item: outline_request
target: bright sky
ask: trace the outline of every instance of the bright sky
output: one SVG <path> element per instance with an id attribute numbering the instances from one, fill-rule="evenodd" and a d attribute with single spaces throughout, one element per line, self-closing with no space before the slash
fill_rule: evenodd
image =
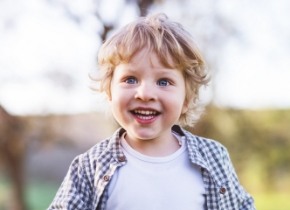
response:
<path id="1" fill-rule="evenodd" d="M 55 112 L 62 113 L 83 112 L 102 109 L 103 101 L 89 89 L 88 73 L 95 69 L 96 55 L 100 41 L 97 35 L 100 25 L 97 20 L 92 14 L 93 6 L 92 0 L 83 1 L 79 0 L 67 1 L 69 0 L 55 1 L 33 0 L 2 0 L 0 4 L 0 103 L 9 111 L 15 114 L 26 114 Z M 265 1 L 261 0 L 255 1 L 246 0 L 242 1 L 235 0 L 231 1 L 222 0 L 219 6 L 222 14 L 236 24 L 243 34 L 242 39 L 230 39 L 222 54 L 220 60 L 221 68 L 217 74 L 215 89 L 215 101 L 218 105 L 245 108 L 266 108 L 270 107 L 283 108 L 290 108 L 290 98 L 288 92 L 290 88 L 290 47 L 289 43 L 290 33 L 289 16 L 290 4 L 287 0 Z M 105 6 L 101 11 L 111 11 L 107 14 L 111 19 L 120 18 L 113 15 L 121 13 L 126 15 L 119 22 L 120 26 L 130 17 L 135 16 L 133 8 L 128 7 L 124 13 L 124 8 L 111 6 L 109 10 Z M 67 17 L 60 3 L 70 5 L 70 10 L 82 16 L 82 23 L 78 24 Z M 172 9 L 173 3 L 167 3 L 163 9 L 170 16 L 177 16 L 181 14 Z M 197 2 L 202 6 L 204 1 L 192 0 L 192 3 Z M 65 81 L 66 87 L 62 86 Z"/>
<path id="2" fill-rule="evenodd" d="M 246 34 L 245 41 L 237 42 L 232 42 L 228 45 L 223 62 L 224 70 L 220 72 L 217 79 L 220 84 L 217 88 L 218 99 L 218 103 L 238 107 L 248 107 L 252 108 L 267 107 L 290 108 L 290 95 L 289 97 L 290 83 L 290 27 L 289 20 L 290 2 L 286 0 L 268 1 L 253 1 L 247 0 L 245 1 L 236 1 L 235 6 L 224 3 L 224 13 L 234 21 Z"/>

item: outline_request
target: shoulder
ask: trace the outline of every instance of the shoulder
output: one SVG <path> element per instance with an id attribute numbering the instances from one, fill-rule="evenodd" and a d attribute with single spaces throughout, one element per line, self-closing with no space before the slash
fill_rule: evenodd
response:
<path id="1" fill-rule="evenodd" d="M 233 169 L 229 154 L 225 146 L 219 142 L 215 140 L 202 137 L 192 134 L 188 131 L 184 131 L 185 135 L 187 139 L 188 149 L 190 157 L 192 161 L 207 169 L 207 171 L 211 173 L 212 177 L 219 183 L 222 183 L 226 181 L 224 178 L 228 176 L 229 174 L 233 173 L 234 169 Z"/>
<path id="2" fill-rule="evenodd" d="M 189 153 L 190 156 L 192 160 L 198 158 L 198 161 L 207 162 L 209 162 L 207 160 L 215 159 L 216 161 L 220 161 L 225 158 L 222 157 L 228 157 L 228 152 L 224 145 L 223 145 L 219 142 L 215 140 L 195 135 L 187 130 L 182 128 L 179 126 L 175 125 L 172 130 L 182 136 L 184 136 L 186 140 Z M 197 161 L 192 161 L 195 162 Z"/>
<path id="3" fill-rule="evenodd" d="M 188 131 L 185 130 L 184 132 L 187 140 L 189 144 L 197 150 L 204 153 L 215 155 L 223 155 L 228 154 L 228 152 L 225 146 L 216 140 L 203 137 L 196 135 L 193 134 Z"/>
<path id="4" fill-rule="evenodd" d="M 120 134 L 121 136 L 122 130 L 118 129 L 112 136 L 107 138 L 100 141 L 85 152 L 77 156 L 74 161 L 76 161 L 77 162 L 79 166 L 86 170 L 90 169 L 92 170 L 96 168 L 97 164 L 102 163 L 102 164 L 109 163 L 112 158 L 116 156 L 117 152 L 118 154 L 120 149 L 119 146 L 119 141 L 118 141 Z"/>
<path id="5" fill-rule="evenodd" d="M 94 159 L 98 159 L 99 156 L 105 151 L 107 151 L 110 143 L 111 140 L 112 142 L 112 138 L 107 138 L 105 139 L 104 139 L 100 141 L 84 153 L 81 155 L 85 158 Z"/>
<path id="6" fill-rule="evenodd" d="M 108 143 L 110 139 L 104 139 L 95 145 L 85 152 L 76 156 L 71 163 L 68 173 L 75 178 L 72 178 L 75 180 L 77 176 L 78 177 L 82 177 L 82 179 L 86 178 L 91 181 L 94 179 L 95 168 L 96 168 L 98 160 L 101 155 L 106 149 L 108 145 Z"/>
<path id="7" fill-rule="evenodd" d="M 87 151 L 81 155 L 83 158 L 87 158 L 97 160 L 105 153 L 114 153 L 112 154 L 119 152 L 120 147 L 120 143 L 119 140 L 125 129 L 119 128 L 109 137 L 100 141 L 92 147 Z"/>
<path id="8" fill-rule="evenodd" d="M 223 188 L 227 190 L 227 194 L 219 194 L 223 196 L 221 198 L 220 196 L 221 206 L 227 207 L 235 205 L 237 210 L 239 205 L 243 207 L 243 209 L 255 209 L 252 198 L 245 190 L 239 182 L 238 178 L 226 147 L 219 142 L 215 140 L 195 135 L 187 131 L 183 131 L 187 139 L 190 157 L 193 162 L 197 163 L 205 169 L 204 173 L 208 173 L 208 174 L 213 181 L 214 185 L 210 185 L 212 192 L 218 191 Z"/>

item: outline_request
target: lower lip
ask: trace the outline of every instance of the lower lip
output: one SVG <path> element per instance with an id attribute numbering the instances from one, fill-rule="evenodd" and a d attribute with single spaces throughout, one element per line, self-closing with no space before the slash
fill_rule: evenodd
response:
<path id="1" fill-rule="evenodd" d="M 142 124 L 150 124 L 154 122 L 157 118 L 159 116 L 143 116 L 133 115 L 135 120 L 139 123 Z"/>

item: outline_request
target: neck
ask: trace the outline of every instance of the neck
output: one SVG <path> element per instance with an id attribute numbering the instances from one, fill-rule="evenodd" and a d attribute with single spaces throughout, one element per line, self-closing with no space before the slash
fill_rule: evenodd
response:
<path id="1" fill-rule="evenodd" d="M 175 136 L 170 132 L 170 134 L 167 138 L 161 139 L 148 139 L 144 140 L 138 139 L 131 139 L 125 132 L 124 138 L 129 145 L 135 150 L 145 155 L 155 157 L 161 157 L 170 155 L 177 151 L 180 147 L 179 143 Z"/>

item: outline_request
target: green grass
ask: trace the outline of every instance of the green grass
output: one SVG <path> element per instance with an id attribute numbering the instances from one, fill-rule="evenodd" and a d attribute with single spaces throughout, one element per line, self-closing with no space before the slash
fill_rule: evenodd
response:
<path id="1" fill-rule="evenodd" d="M 59 186 L 58 186 L 54 184 L 46 183 L 35 182 L 30 184 L 29 184 L 27 188 L 26 197 L 27 207 L 28 205 L 29 210 L 34 210 L 47 209 L 47 208 L 52 201 Z"/>
<path id="2" fill-rule="evenodd" d="M 0 176 L 0 209 L 2 210 L 6 210 L 7 208 L 7 204 L 10 194 L 11 193 L 9 189 L 9 185 L 7 179 L 1 176 L 1 173 Z"/>
<path id="3" fill-rule="evenodd" d="M 32 182 L 34 183 L 29 183 L 25 186 L 27 186 L 25 193 L 25 196 L 26 204 L 29 210 L 43 210 L 47 209 L 47 208 L 52 201 L 59 186 L 53 183 Z M 8 179 L 0 176 L 0 210 L 7 210 L 9 202 L 11 202 L 11 195 L 12 191 L 11 186 Z"/>
<path id="4" fill-rule="evenodd" d="M 28 183 L 25 196 L 27 204 L 29 210 L 44 210 L 48 207 L 52 200 L 59 186 L 55 184 L 46 183 L 38 182 Z M 279 193 L 273 192 L 271 193 L 252 193 L 253 197 L 255 198 L 255 202 L 257 210 L 290 210 L 290 193 Z M 9 202 L 9 192 L 11 192 L 9 185 L 5 179 L 0 179 L 0 209 L 5 209 L 5 202 Z M 7 196 L 1 196 L 5 194 Z"/>
<path id="5" fill-rule="evenodd" d="M 257 194 L 253 194 L 253 196 L 255 199 L 256 206 L 257 210 L 290 210 L 290 193 L 276 193 L 272 192 L 274 193 L 267 193 Z"/>
<path id="6" fill-rule="evenodd" d="M 46 209 L 52 200 L 59 186 L 40 183 L 34 183 L 34 184 L 28 186 L 27 200 L 28 204 L 30 210 L 33 210 Z M 254 197 L 257 210 L 290 210 L 290 193 L 277 193 L 273 192 L 271 193 L 267 193 L 253 194 Z"/>

